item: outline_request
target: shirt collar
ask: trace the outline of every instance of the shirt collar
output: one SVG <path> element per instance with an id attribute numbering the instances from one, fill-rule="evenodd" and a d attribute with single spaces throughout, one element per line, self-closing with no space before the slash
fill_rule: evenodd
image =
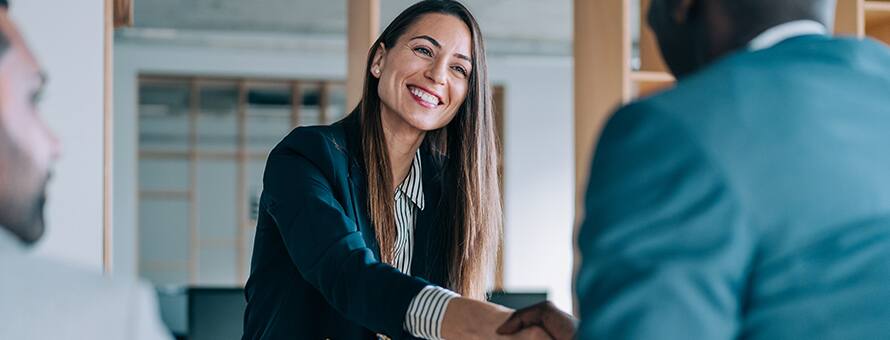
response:
<path id="1" fill-rule="evenodd" d="M 408 174 L 399 186 L 396 195 L 396 199 L 401 195 L 407 196 L 415 206 L 421 210 L 423 210 L 425 205 L 423 192 L 422 173 L 420 150 L 417 150 Z"/>
<path id="2" fill-rule="evenodd" d="M 816 21 L 810 20 L 797 20 L 778 25 L 766 30 L 749 42 L 748 47 L 750 51 L 756 51 L 768 48 L 788 39 L 805 35 L 824 35 L 828 34 L 828 29 L 822 24 Z"/>

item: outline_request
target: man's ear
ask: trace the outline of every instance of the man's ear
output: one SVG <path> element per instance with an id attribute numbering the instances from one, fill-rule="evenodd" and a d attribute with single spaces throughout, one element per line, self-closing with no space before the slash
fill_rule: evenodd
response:
<path id="1" fill-rule="evenodd" d="M 371 64 L 371 69 L 370 71 L 373 77 L 379 78 L 382 73 L 384 66 L 385 62 L 385 58 L 387 51 L 383 43 L 380 43 L 376 51 Z"/>
<path id="2" fill-rule="evenodd" d="M 697 4 L 698 0 L 678 0 L 677 3 L 671 12 L 671 17 L 675 24 L 681 25 L 686 24 L 692 15 L 692 11 Z"/>

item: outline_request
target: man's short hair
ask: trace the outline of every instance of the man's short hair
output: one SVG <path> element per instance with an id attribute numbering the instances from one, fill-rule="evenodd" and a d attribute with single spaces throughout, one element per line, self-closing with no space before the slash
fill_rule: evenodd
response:
<path id="1" fill-rule="evenodd" d="M 804 19 L 815 20 L 827 25 L 833 21 L 833 11 L 827 11 L 835 2 L 831 0 L 723 0 L 729 12 L 735 14 L 736 26 L 743 31 L 767 27 L 791 20 L 799 20 Z"/>

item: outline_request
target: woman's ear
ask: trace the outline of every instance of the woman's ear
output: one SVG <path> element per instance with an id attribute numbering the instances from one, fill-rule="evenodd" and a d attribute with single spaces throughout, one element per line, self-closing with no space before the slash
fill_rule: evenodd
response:
<path id="1" fill-rule="evenodd" d="M 385 56 L 387 51 L 383 43 L 380 43 L 375 53 L 373 60 L 371 64 L 371 68 L 370 73 L 371 71 L 372 76 L 379 79 L 383 69 L 384 65 Z"/>

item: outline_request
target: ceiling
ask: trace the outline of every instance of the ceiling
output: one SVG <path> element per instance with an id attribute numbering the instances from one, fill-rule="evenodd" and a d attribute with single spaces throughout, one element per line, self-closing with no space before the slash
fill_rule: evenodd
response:
<path id="1" fill-rule="evenodd" d="M 346 0 L 134 0 L 134 19 L 136 28 L 158 28 L 182 30 L 213 31 L 263 32 L 341 35 L 346 32 Z M 463 0 L 477 18 L 487 39 L 496 39 L 570 43 L 572 32 L 571 0 Z M 417 0 L 381 0 L 381 24 L 385 25 L 402 10 Z"/>

